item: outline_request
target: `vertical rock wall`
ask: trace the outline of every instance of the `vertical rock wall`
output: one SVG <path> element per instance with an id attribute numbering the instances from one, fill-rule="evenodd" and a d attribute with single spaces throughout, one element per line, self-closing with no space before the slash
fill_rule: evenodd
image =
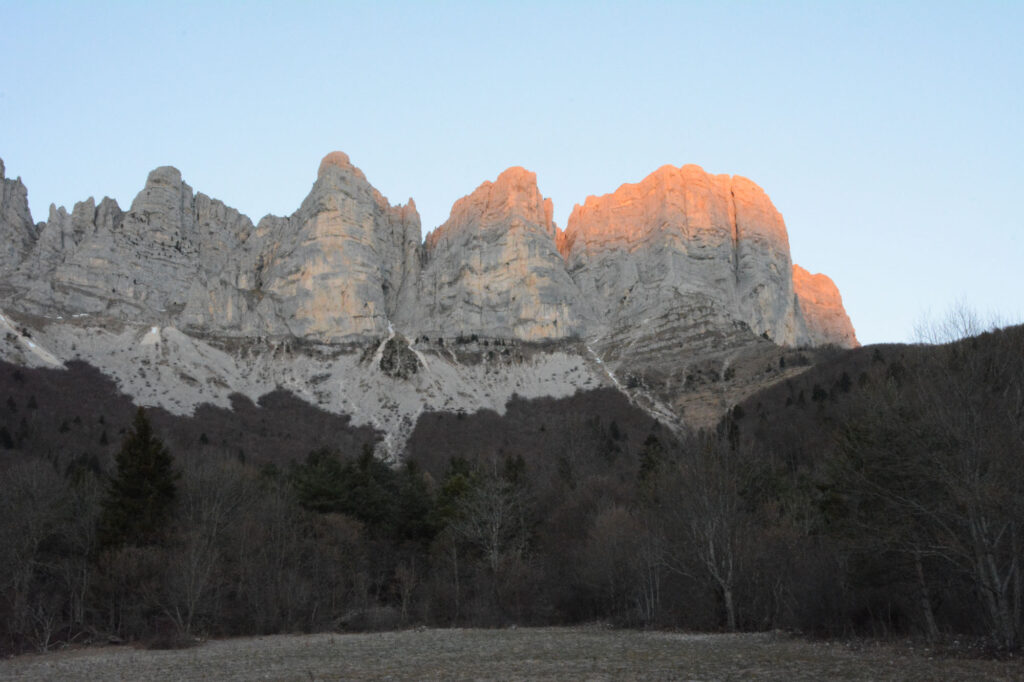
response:
<path id="1" fill-rule="evenodd" d="M 846 348 L 859 346 L 853 326 L 844 308 L 838 288 L 828 276 L 821 274 L 812 274 L 798 265 L 793 265 L 793 282 L 802 315 L 806 321 L 810 334 L 809 344 L 817 346 L 830 344 Z"/>
<path id="2" fill-rule="evenodd" d="M 805 343 L 808 334 L 794 302 L 788 240 L 783 220 L 759 186 L 743 178 L 708 174 L 695 165 L 679 167 L 664 166 L 637 184 L 625 184 L 612 194 L 588 198 L 584 205 L 575 207 L 567 226 L 563 249 L 573 278 L 600 313 L 605 325 L 604 336 L 619 343 L 645 333 L 636 327 L 655 322 L 666 335 L 675 328 L 693 335 L 693 320 L 678 312 L 712 307 L 748 327 L 756 335 L 764 334 L 781 345 Z"/>
<path id="3" fill-rule="evenodd" d="M 551 202 L 540 194 L 534 173 L 513 167 L 454 204 L 449 220 L 420 243 L 420 220 L 413 202 L 392 207 L 341 151 L 324 157 L 314 185 L 299 209 L 289 217 L 267 216 L 254 226 L 246 216 L 203 194 L 194 194 L 174 167 L 156 168 L 126 213 L 112 200 L 78 202 L 71 212 L 52 206 L 46 224 L 32 225 L 24 184 L 6 178 L 0 162 L 0 279 L 8 299 L 24 311 L 52 315 L 91 315 L 143 324 L 174 325 L 199 335 L 294 338 L 329 343 L 377 339 L 399 329 L 409 338 L 479 336 L 536 341 L 583 338 L 608 355 L 700 352 L 763 335 L 781 345 L 817 343 L 857 344 L 836 289 L 792 266 L 784 221 L 761 188 L 743 177 L 707 174 L 699 166 L 662 167 L 643 180 L 575 207 L 564 234 L 553 224 Z"/>
<path id="4" fill-rule="evenodd" d="M 556 247 L 556 229 L 552 221 L 552 204 L 537 189 L 535 174 L 520 168 L 509 168 L 492 183 L 487 181 L 470 195 L 455 202 L 448 221 L 428 235 L 425 245 L 425 263 L 416 288 L 417 295 L 409 300 L 399 317 L 400 325 L 418 335 L 449 337 L 470 335 L 537 340 L 582 337 L 585 332 L 586 307 L 565 268 L 564 262 Z"/>
<path id="5" fill-rule="evenodd" d="M 20 177 L 14 180 L 6 178 L 4 164 L 0 159 L 0 273 L 6 274 L 11 272 L 21 263 L 34 247 L 36 240 L 36 230 L 32 223 L 27 197 L 27 190 Z"/>

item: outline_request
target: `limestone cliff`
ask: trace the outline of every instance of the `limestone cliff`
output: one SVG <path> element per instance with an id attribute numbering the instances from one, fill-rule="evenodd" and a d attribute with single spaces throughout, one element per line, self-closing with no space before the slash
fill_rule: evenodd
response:
<path id="1" fill-rule="evenodd" d="M 247 216 L 190 188 L 172 166 L 155 169 L 126 213 L 111 199 L 79 201 L 71 211 L 51 206 L 47 222 L 33 226 L 23 183 L 0 176 L 0 231 L 5 245 L 0 254 L 0 280 L 20 308 L 33 313 L 60 317 L 87 315 L 139 324 L 172 324 L 195 333 L 213 336 L 291 338 L 331 343 L 382 338 L 397 326 L 409 337 L 491 337 L 531 341 L 584 338 L 606 353 L 640 355 L 660 348 L 699 352 L 759 335 L 785 346 L 812 343 L 856 344 L 837 293 L 792 266 L 784 221 L 761 188 L 744 177 L 706 174 L 699 166 L 662 167 L 643 180 L 575 207 L 564 234 L 552 223 L 552 204 L 539 193 L 533 172 L 512 167 L 454 204 L 449 219 L 420 243 L 420 222 L 413 202 L 393 207 L 341 151 L 324 157 L 314 185 L 299 209 L 289 217 L 266 216 L 255 227 Z M 805 288 L 794 290 L 794 272 Z"/>
<path id="2" fill-rule="evenodd" d="M 485 182 L 468 196 L 455 202 L 449 220 L 428 235 L 425 244 L 425 265 L 416 289 L 417 295 L 398 317 L 399 327 L 432 337 L 473 336 L 512 338 L 531 341 L 580 337 L 585 334 L 586 309 L 578 289 L 568 274 L 556 246 L 556 229 L 552 221 L 552 203 L 538 192 L 535 174 L 517 167 L 506 170 L 493 182 Z"/>
<path id="3" fill-rule="evenodd" d="M 708 334 L 731 335 L 736 324 L 785 346 L 806 342 L 807 332 L 794 302 L 788 241 L 783 220 L 761 189 L 745 178 L 709 174 L 693 164 L 681 167 L 663 166 L 639 183 L 623 185 L 612 194 L 590 198 L 573 209 L 561 246 L 573 278 L 598 312 L 603 328 L 597 335 L 602 345 L 612 347 L 644 345 L 654 329 L 666 342 L 671 336 L 684 348 L 688 339 L 698 342 Z"/>
<path id="4" fill-rule="evenodd" d="M 217 336 L 290 337 L 329 342 L 376 337 L 387 333 L 389 317 L 397 311 L 400 290 L 407 278 L 416 279 L 420 225 L 414 205 L 391 207 L 341 152 L 325 157 L 316 182 L 300 209 L 287 219 L 268 215 L 255 228 L 249 218 L 202 193 L 194 194 L 175 167 L 156 168 L 125 214 L 112 199 L 80 201 L 69 215 L 65 209 L 53 207 L 37 235 L 28 214 L 23 184 L 4 180 L 2 228 L 7 234 L 8 258 L 0 267 L 7 284 L 18 292 L 20 306 L 31 312 L 57 316 L 86 315 L 144 324 L 173 324 L 195 332 Z"/>
<path id="5" fill-rule="evenodd" d="M 112 199 L 104 199 L 97 207 L 92 199 L 77 203 L 69 216 L 64 208 L 51 207 L 49 220 L 42 226 L 36 246 L 10 280 L 25 292 L 24 305 L 43 314 L 94 315 L 125 321 L 147 323 L 177 320 L 185 308 L 193 288 L 228 276 L 237 269 L 244 243 L 252 229 L 251 220 L 203 194 L 194 195 L 177 169 L 163 166 L 150 173 L 143 190 L 138 194 L 125 214 Z M 229 315 L 220 322 L 229 326 L 233 321 Z"/>
<path id="6" fill-rule="evenodd" d="M 844 308 L 839 290 L 831 279 L 823 274 L 812 274 L 798 265 L 793 265 L 793 282 L 800 308 L 810 334 L 810 343 L 817 346 L 830 344 L 846 348 L 859 347 L 853 326 Z"/>
<path id="7" fill-rule="evenodd" d="M 47 221 L 33 226 L 24 184 L 0 174 L 0 323 L 6 342 L 0 356 L 53 367 L 78 356 L 103 368 L 148 400 L 177 410 L 237 390 L 255 391 L 281 385 L 385 427 L 396 448 L 421 409 L 474 409 L 534 386 L 539 396 L 610 384 L 668 423 L 708 424 L 744 395 L 801 367 L 781 356 L 803 345 L 857 345 L 834 283 L 792 265 L 784 221 L 762 189 L 744 177 L 706 174 L 699 166 L 662 167 L 641 181 L 576 206 L 563 233 L 552 222 L 552 204 L 538 190 L 535 174 L 515 166 L 456 202 L 448 220 L 422 242 L 416 204 L 391 205 L 341 151 L 325 156 L 309 194 L 292 216 L 266 216 L 258 222 L 191 188 L 174 167 L 156 168 L 125 212 L 111 199 L 79 201 L 72 210 L 51 206 Z M 159 376 L 147 374 L 138 364 L 161 358 Z"/>
<path id="8" fill-rule="evenodd" d="M 36 240 L 36 231 L 31 219 L 27 197 L 27 190 L 20 177 L 13 180 L 5 178 L 5 168 L 2 160 L 0 160 L 0 274 L 6 275 L 19 265 L 33 247 Z"/>
<path id="9" fill-rule="evenodd" d="M 334 152 L 323 159 L 312 190 L 297 212 L 287 219 L 268 217 L 261 221 L 247 246 L 251 258 L 239 288 L 252 292 L 265 327 L 270 334 L 285 334 L 302 339 L 329 342 L 380 337 L 388 332 L 390 318 L 396 313 L 402 290 L 416 279 L 418 267 L 416 252 L 420 237 L 419 217 L 412 200 L 406 206 L 391 206 L 342 152 Z M 215 316 L 217 309 L 215 305 L 206 309 Z"/>

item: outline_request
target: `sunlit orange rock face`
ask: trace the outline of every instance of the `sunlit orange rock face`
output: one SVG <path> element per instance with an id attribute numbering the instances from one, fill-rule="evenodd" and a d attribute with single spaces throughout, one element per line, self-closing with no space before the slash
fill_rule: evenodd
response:
<path id="1" fill-rule="evenodd" d="M 316 183 L 298 211 L 287 219 L 262 220 L 254 237 L 260 291 L 274 303 L 274 319 L 284 320 L 294 335 L 328 341 L 354 337 L 386 335 L 399 307 L 402 293 L 409 290 L 419 271 L 416 252 L 420 239 L 420 219 L 413 202 L 394 206 L 372 186 L 343 152 L 332 152 L 321 161 Z"/>
<path id="2" fill-rule="evenodd" d="M 643 358 L 652 367 L 672 358 L 724 352 L 753 343 L 853 345 L 857 342 L 833 283 L 792 267 L 784 221 L 762 189 L 742 176 L 710 175 L 697 166 L 664 166 L 640 181 L 575 207 L 564 232 L 553 224 L 551 202 L 539 192 L 535 173 L 513 166 L 455 203 L 448 220 L 422 240 L 416 204 L 391 205 L 342 151 L 324 156 L 309 195 L 290 217 L 267 216 L 257 222 L 187 186 L 177 168 L 156 168 L 127 212 L 110 199 L 79 202 L 71 212 L 55 207 L 40 228 L 31 223 L 24 185 L 0 175 L 0 290 L 25 311 L 52 317 L 93 313 L 133 323 L 169 325 L 211 336 L 295 338 L 327 343 L 376 341 L 396 330 L 409 338 L 481 337 L 535 341 L 582 339 L 607 360 Z"/>
<path id="3" fill-rule="evenodd" d="M 794 302 L 788 241 L 784 221 L 763 191 L 754 183 L 738 176 L 710 175 L 694 164 L 681 167 L 663 166 L 639 183 L 623 185 L 612 194 L 590 198 L 573 209 L 562 243 L 562 252 L 574 279 L 606 325 L 604 338 L 614 345 L 626 344 L 657 327 L 665 340 L 676 330 L 689 336 L 700 335 L 702 327 L 722 326 L 723 319 L 734 321 L 782 345 L 803 343 L 807 334 Z"/>
<path id="4" fill-rule="evenodd" d="M 844 308 L 839 290 L 831 279 L 823 274 L 812 274 L 798 265 L 793 265 L 793 281 L 801 312 L 806 322 L 812 346 L 832 344 L 842 347 L 859 347 L 854 328 Z"/>
<path id="5" fill-rule="evenodd" d="M 556 247 L 556 229 L 552 221 L 552 204 L 537 189 L 535 174 L 517 166 L 502 172 L 494 182 L 484 182 L 471 194 L 455 202 L 448 220 L 426 237 L 425 261 L 414 298 L 410 298 L 396 320 L 400 327 L 414 330 L 415 335 L 450 337 L 472 335 L 530 340 L 555 339 L 585 335 L 585 307 Z"/>

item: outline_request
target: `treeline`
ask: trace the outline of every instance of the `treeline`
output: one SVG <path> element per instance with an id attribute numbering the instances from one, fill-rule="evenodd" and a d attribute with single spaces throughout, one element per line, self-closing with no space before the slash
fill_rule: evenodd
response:
<path id="1" fill-rule="evenodd" d="M 369 453 L 316 449 L 290 464 L 257 463 L 231 452 L 169 452 L 140 416 L 124 436 L 115 466 L 103 468 L 96 460 L 25 456 L 7 464 L 0 477 L 0 616 L 5 651 L 116 637 L 168 644 L 201 636 L 435 625 L 563 624 L 601 619 L 625 626 L 726 630 L 790 629 L 817 635 L 972 635 L 1004 649 L 1020 648 L 1024 535 L 1024 329 L 1015 327 L 938 346 L 865 348 L 839 356 L 734 408 L 715 431 L 679 436 L 631 414 L 584 410 L 581 396 L 568 412 L 549 401 L 535 414 L 516 402 L 508 411 L 515 428 L 504 432 L 496 414 L 427 417 L 430 439 L 414 441 L 402 466 L 387 466 Z"/>
<path id="2" fill-rule="evenodd" d="M 0 612 L 4 651 L 44 649 L 65 641 L 143 640 L 161 644 L 184 643 L 194 637 L 344 629 L 396 628 L 412 624 L 453 625 L 540 624 L 613 616 L 625 623 L 653 622 L 652 604 L 637 604 L 620 561 L 630 563 L 635 520 L 630 510 L 640 468 L 652 465 L 664 450 L 655 434 L 634 454 L 616 421 L 582 420 L 576 448 L 539 469 L 520 456 L 450 457 L 435 476 L 413 458 L 394 468 L 375 458 L 368 447 L 358 454 L 318 449 L 288 466 L 252 463 L 235 455 L 171 456 L 140 410 L 109 472 L 102 470 L 95 458 L 76 457 L 63 466 L 52 458 L 31 455 L 8 465 L 0 478 Z M 615 553 L 604 558 L 606 533 L 614 537 Z M 588 448 L 600 440 L 599 452 Z"/>
<path id="3" fill-rule="evenodd" d="M 918 634 L 934 640 L 960 635 L 973 636 L 1002 651 L 1021 648 L 1024 592 L 1024 326 L 985 332 L 970 311 L 957 310 L 922 334 L 932 345 L 862 347 L 738 405 L 720 429 L 739 455 L 757 460 L 761 469 L 744 495 L 757 536 L 784 534 L 794 541 L 795 570 L 808 577 L 791 585 L 802 592 L 787 597 L 790 604 L 818 609 L 813 618 L 796 620 L 802 627 L 827 633 Z M 806 562 L 807 556 L 819 556 L 823 571 Z"/>

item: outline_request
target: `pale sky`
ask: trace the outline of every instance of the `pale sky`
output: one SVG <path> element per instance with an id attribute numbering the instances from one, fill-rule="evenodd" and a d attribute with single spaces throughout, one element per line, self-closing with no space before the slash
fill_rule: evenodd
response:
<path id="1" fill-rule="evenodd" d="M 513 164 L 536 171 L 540 191 L 554 200 L 556 220 L 563 228 L 573 204 L 639 180 L 663 164 L 696 163 L 709 172 L 745 175 L 764 188 L 786 220 L 794 262 L 835 279 L 862 343 L 911 340 L 914 324 L 959 302 L 1014 322 L 1024 319 L 1024 214 L 1018 205 L 1024 185 L 1024 2 L 734 2 L 154 3 L 0 2 L 0 153 L 10 177 L 23 177 L 35 221 L 46 220 L 48 207 L 110 195 L 126 208 L 154 166 L 175 165 L 191 186 L 257 219 L 267 213 L 290 215 L 310 190 L 322 155 L 342 149 L 393 204 L 414 197 L 426 232 L 444 221 L 453 202 Z"/>

